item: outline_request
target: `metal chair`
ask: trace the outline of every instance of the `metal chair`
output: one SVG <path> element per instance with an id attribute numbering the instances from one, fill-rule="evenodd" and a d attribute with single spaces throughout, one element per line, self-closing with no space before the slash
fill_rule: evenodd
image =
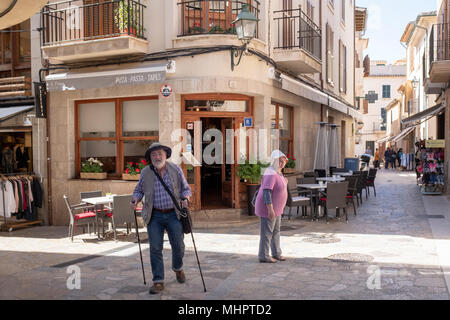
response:
<path id="1" fill-rule="evenodd" d="M 102 197 L 102 191 L 94 191 L 92 192 L 80 192 L 80 197 L 82 203 L 83 201 L 83 199 L 91 198 Z"/>
<path id="2" fill-rule="evenodd" d="M 76 230 L 77 225 L 83 225 L 83 234 L 84 232 L 84 225 L 88 224 L 88 231 L 90 235 L 90 232 L 89 226 L 92 222 L 96 227 L 97 223 L 96 214 L 94 211 L 84 211 L 92 206 L 86 206 L 86 204 L 82 203 L 75 205 L 70 205 L 68 197 L 64 194 L 64 200 L 68 209 L 70 219 L 69 232 L 69 238 L 70 236 L 73 243 L 73 237 Z M 76 210 L 83 210 L 79 213 L 76 213 Z"/>
<path id="3" fill-rule="evenodd" d="M 314 199 L 314 195 L 312 190 L 303 188 L 297 187 L 297 192 L 298 196 L 302 196 Z M 305 178 L 297 178 L 296 181 L 297 185 L 302 184 L 316 184 L 316 178 L 314 177 L 309 177 Z M 305 207 L 302 207 L 302 213 L 304 217 L 305 215 Z"/>
<path id="4" fill-rule="evenodd" d="M 315 169 L 317 170 L 313 170 L 317 173 L 317 177 L 322 178 L 328 177 L 327 176 L 326 170 L 322 169 Z"/>
<path id="5" fill-rule="evenodd" d="M 376 198 L 376 194 L 375 181 L 377 173 L 377 169 L 370 169 L 369 172 L 367 179 L 366 184 L 367 193 L 370 194 L 370 188 L 371 186 L 374 190 L 374 194 Z"/>
<path id="6" fill-rule="evenodd" d="M 305 178 L 312 177 L 317 178 L 318 176 L 316 172 L 305 172 L 304 175 Z"/>
<path id="7" fill-rule="evenodd" d="M 357 214 L 355 203 L 355 197 L 357 197 L 357 192 L 358 176 L 352 176 L 350 177 L 345 177 L 346 181 L 348 181 L 349 182 L 348 191 L 346 198 L 347 198 L 347 202 L 351 201 L 353 205 L 355 217 Z"/>
<path id="8" fill-rule="evenodd" d="M 311 210 L 311 218 L 313 213 L 312 210 L 312 198 L 308 197 L 299 196 L 295 197 L 294 198 L 292 194 L 297 191 L 296 189 L 292 190 L 291 191 L 288 187 L 288 199 L 286 205 L 289 209 L 289 218 L 287 219 L 291 220 L 291 212 L 293 207 L 297 207 L 297 217 L 299 213 L 299 208 L 302 207 L 302 211 L 303 210 L 309 206 Z M 304 210 L 302 214 L 305 214 Z"/>
<path id="9" fill-rule="evenodd" d="M 112 214 L 110 216 L 113 223 L 114 228 L 125 225 L 127 230 L 128 235 L 131 228 L 131 224 L 135 224 L 134 211 L 130 208 L 130 203 L 132 199 L 132 194 L 128 195 L 124 195 L 114 196 L 113 199 L 112 207 L 110 208 L 106 206 L 107 210 L 108 208 Z"/>
<path id="10" fill-rule="evenodd" d="M 346 208 L 347 206 L 347 200 L 346 198 L 348 189 L 349 181 L 345 181 L 347 182 L 327 184 L 327 189 L 326 196 L 321 198 L 319 202 L 319 205 L 324 207 L 325 211 L 325 215 L 327 224 L 329 223 L 328 216 L 328 210 L 332 209 L 336 209 L 337 213 L 342 208 L 344 212 L 346 217 L 346 221 L 348 224 L 348 216 Z"/>
<path id="11" fill-rule="evenodd" d="M 367 176 L 368 172 L 366 171 L 362 171 L 354 175 L 358 175 L 357 193 L 358 205 L 361 203 L 362 205 L 362 190 L 366 190 L 366 197 L 367 195 L 367 190 L 365 189 L 366 185 Z"/>

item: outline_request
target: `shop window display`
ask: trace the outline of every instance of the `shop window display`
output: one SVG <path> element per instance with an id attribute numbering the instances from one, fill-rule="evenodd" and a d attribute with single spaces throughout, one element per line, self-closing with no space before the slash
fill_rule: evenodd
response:
<path id="1" fill-rule="evenodd" d="M 418 184 L 421 188 L 423 194 L 442 194 L 445 187 L 445 169 L 444 154 L 445 156 L 444 148 L 434 147 L 427 146 L 427 142 L 426 140 L 416 143 L 416 171 L 418 180 Z"/>

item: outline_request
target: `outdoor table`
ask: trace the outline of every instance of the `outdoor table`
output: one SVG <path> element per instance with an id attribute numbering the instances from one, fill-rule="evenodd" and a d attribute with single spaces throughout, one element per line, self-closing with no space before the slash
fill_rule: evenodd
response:
<path id="1" fill-rule="evenodd" d="M 84 202 L 88 204 L 92 204 L 94 207 L 94 212 L 96 213 L 97 225 L 97 233 L 99 239 L 100 237 L 98 230 L 98 216 L 104 217 L 104 215 L 103 206 L 106 205 L 111 204 L 113 201 L 113 197 L 116 195 L 107 195 L 109 196 L 91 198 L 87 198 L 82 200 Z M 103 238 L 105 234 L 103 223 L 102 224 Z"/>
<path id="2" fill-rule="evenodd" d="M 325 178 L 316 178 L 317 181 L 332 182 L 332 183 L 341 182 L 345 181 L 345 178 L 339 177 L 327 177 Z"/>
<path id="3" fill-rule="evenodd" d="M 315 214 L 317 211 L 316 220 L 320 215 L 320 207 L 318 207 L 318 198 L 319 192 L 327 189 L 327 185 L 325 184 L 321 185 L 319 184 L 298 184 L 297 186 L 298 188 L 307 189 L 314 191 L 316 193 L 313 195 L 314 201 L 314 210 Z"/>
<path id="4" fill-rule="evenodd" d="M 354 175 L 354 173 L 347 172 L 344 172 L 340 173 L 335 173 L 335 175 L 343 177 L 350 177 Z"/>

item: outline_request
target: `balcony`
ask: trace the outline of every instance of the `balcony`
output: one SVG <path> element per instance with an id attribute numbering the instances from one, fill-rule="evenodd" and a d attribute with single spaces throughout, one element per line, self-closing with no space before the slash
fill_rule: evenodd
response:
<path id="1" fill-rule="evenodd" d="M 446 23 L 442 24 L 434 24 L 430 36 L 430 43 L 429 47 L 430 53 L 430 66 L 429 79 L 431 83 L 446 83 L 450 81 L 450 24 Z"/>
<path id="2" fill-rule="evenodd" d="M 236 35 L 236 31 L 233 22 L 241 11 L 243 4 L 247 4 L 250 11 L 259 19 L 260 17 L 260 2 L 256 0 L 248 0 L 244 1 L 240 0 L 199 0 L 195 1 L 189 0 L 178 2 L 178 5 L 181 10 L 181 25 L 179 37 L 197 35 Z M 258 39 L 258 23 L 254 37 Z"/>
<path id="3" fill-rule="evenodd" d="M 43 48 L 44 58 L 59 62 L 71 62 L 89 59 L 95 59 L 129 55 L 143 54 L 147 52 L 148 43 L 144 36 L 144 10 L 146 6 L 140 3 L 140 0 L 72 0 L 47 4 L 41 15 L 43 30 Z"/>
<path id="4" fill-rule="evenodd" d="M 274 11 L 274 28 L 276 33 L 274 47 L 274 59 L 277 64 L 297 74 L 309 74 L 321 72 L 322 67 L 321 56 L 321 49 L 322 35 L 321 28 L 314 23 L 301 9 L 293 9 L 289 10 Z"/>

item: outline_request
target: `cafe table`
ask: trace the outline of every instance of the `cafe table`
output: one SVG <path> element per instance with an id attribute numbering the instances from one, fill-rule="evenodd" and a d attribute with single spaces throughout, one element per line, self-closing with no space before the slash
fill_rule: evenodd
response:
<path id="1" fill-rule="evenodd" d="M 94 212 L 96 213 L 97 225 L 97 230 L 98 228 L 98 217 L 103 218 L 105 214 L 103 207 L 105 205 L 109 205 L 113 203 L 113 199 L 115 195 L 106 195 L 108 196 L 90 198 L 86 198 L 82 200 L 84 202 L 88 204 L 90 204 L 94 206 Z M 103 223 L 102 224 L 103 238 L 105 234 Z M 100 236 L 98 230 L 97 231 L 98 238 L 100 238 Z"/>
<path id="2" fill-rule="evenodd" d="M 345 181 L 345 178 L 339 177 L 324 177 L 322 178 L 316 178 L 317 181 L 330 182 L 332 183 L 343 182 Z"/>
<path id="3" fill-rule="evenodd" d="M 313 196 L 314 200 L 314 204 L 315 208 L 314 209 L 315 213 L 318 213 L 315 218 L 318 219 L 318 216 L 320 216 L 320 208 L 318 205 L 319 192 L 327 189 L 327 187 L 326 183 L 323 184 L 297 184 L 297 187 L 302 189 L 306 189 L 314 191 L 315 194 Z"/>

